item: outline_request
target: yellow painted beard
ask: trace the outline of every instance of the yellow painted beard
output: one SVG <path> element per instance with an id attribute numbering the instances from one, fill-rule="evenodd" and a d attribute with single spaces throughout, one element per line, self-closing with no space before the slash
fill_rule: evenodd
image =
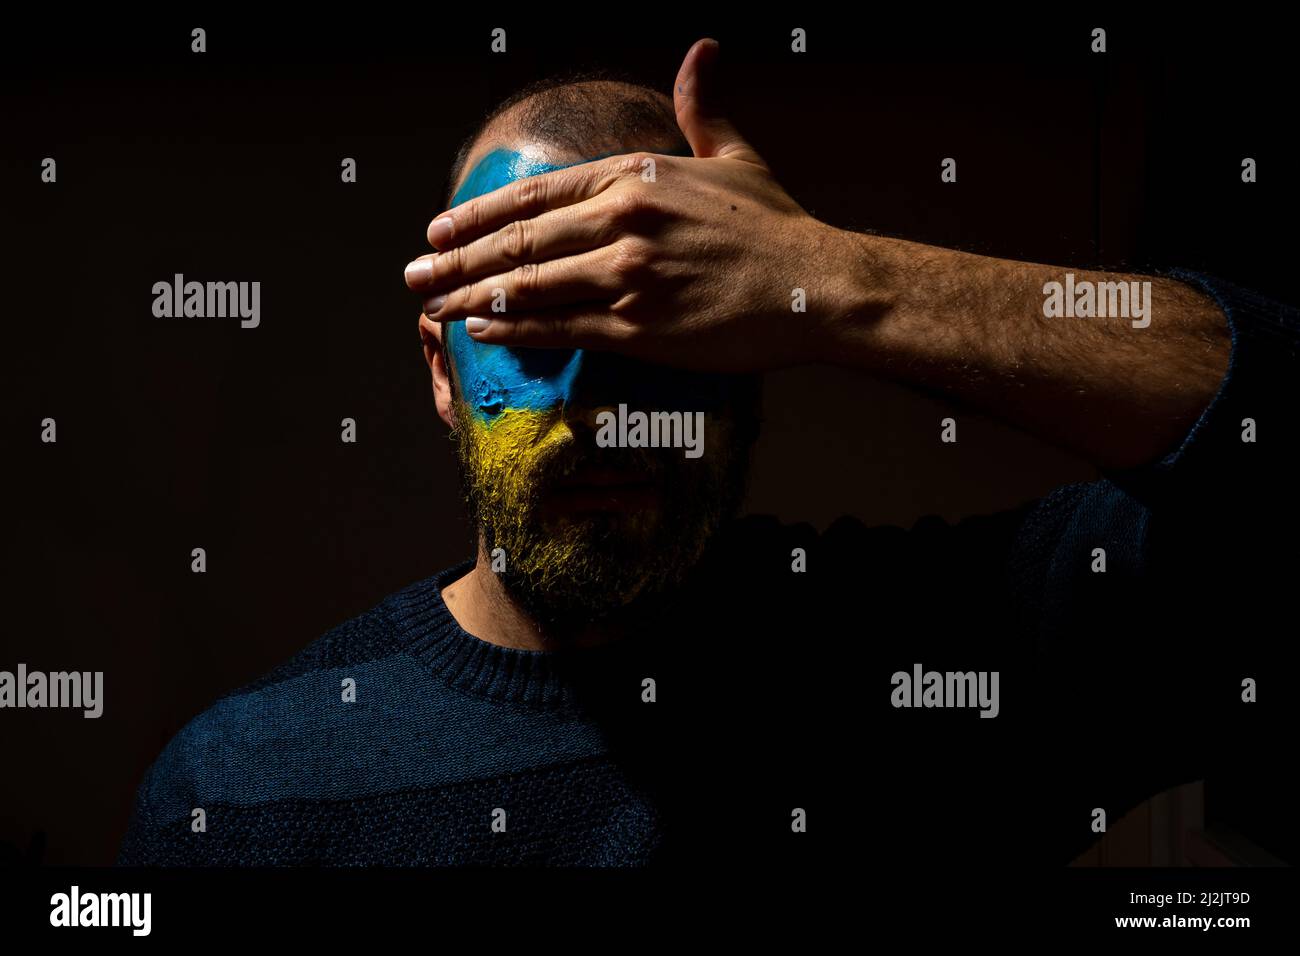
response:
<path id="1" fill-rule="evenodd" d="M 541 621 L 594 620 L 652 601 L 681 583 L 698 561 L 717 528 L 736 511 L 743 489 L 749 442 L 739 441 L 727 421 L 706 424 L 706 456 L 688 461 L 679 448 L 598 448 L 592 432 L 570 422 L 558 411 L 509 409 L 488 420 L 477 419 L 459 398 L 453 404 L 457 456 L 465 500 L 482 536 L 482 543 L 508 593 Z M 557 512 L 543 508 L 545 493 L 555 480 L 585 464 L 637 468 L 659 479 L 660 499 L 657 507 L 631 511 Z"/>

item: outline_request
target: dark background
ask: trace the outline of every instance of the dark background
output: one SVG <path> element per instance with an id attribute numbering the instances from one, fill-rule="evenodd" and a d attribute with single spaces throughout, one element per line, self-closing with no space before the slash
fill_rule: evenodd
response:
<path id="1" fill-rule="evenodd" d="M 1145 21 L 1136 16 L 951 18 L 927 9 L 908 21 L 668 15 L 637 6 L 540 18 L 452 19 L 430 8 L 381 22 L 222 22 L 206 16 L 148 21 L 13 23 L 3 37 L 4 381 L 5 618 L 0 634 L 0 669 L 105 671 L 106 710 L 97 721 L 73 711 L 0 711 L 0 842 L 49 863 L 98 864 L 113 860 L 140 776 L 172 734 L 214 700 L 396 589 L 470 554 L 446 431 L 436 416 L 402 266 L 421 252 L 455 146 L 484 111 L 523 82 L 565 67 L 610 65 L 669 90 L 684 51 L 701 35 L 721 40 L 731 116 L 803 206 L 829 222 L 978 252 L 1078 267 L 1198 266 L 1293 303 L 1291 252 L 1275 224 L 1295 211 L 1293 58 L 1277 26 Z M 770 375 L 749 508 L 823 526 L 842 513 L 905 526 L 928 512 L 951 518 L 1001 508 L 1095 474 L 1086 462 L 938 401 L 839 370 L 802 368 Z M 236 319 L 155 319 L 151 286 L 180 272 L 188 279 L 262 282 L 261 327 L 243 330 Z M 939 443 L 939 419 L 954 413 L 962 424 L 957 445 Z M 808 29 L 810 53 L 789 52 L 791 27 Z M 488 52 L 492 27 L 507 28 L 508 54 Z M 1092 27 L 1108 28 L 1108 53 L 1089 53 Z M 208 53 L 189 53 L 192 27 L 208 29 Z M 341 418 L 358 421 L 358 444 L 339 442 Z M 958 183 L 940 183 L 939 161 L 957 158 Z M 1240 183 L 1244 156 L 1258 160 L 1260 182 Z M 208 573 L 190 573 L 191 548 L 207 549 Z M 57 419 L 58 444 L 40 443 L 42 418 Z M 39 182 L 44 157 L 58 160 L 58 184 Z M 358 183 L 340 182 L 342 158 L 357 159 Z"/>

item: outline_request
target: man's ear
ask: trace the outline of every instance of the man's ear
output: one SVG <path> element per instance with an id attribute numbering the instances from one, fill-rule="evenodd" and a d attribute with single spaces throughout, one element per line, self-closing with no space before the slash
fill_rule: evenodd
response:
<path id="1" fill-rule="evenodd" d="M 443 343 L 442 325 L 431 320 L 422 312 L 419 319 L 419 329 L 426 361 L 430 368 L 436 407 L 440 418 L 450 427 L 454 427 L 452 412 L 452 390 L 449 367 Z"/>

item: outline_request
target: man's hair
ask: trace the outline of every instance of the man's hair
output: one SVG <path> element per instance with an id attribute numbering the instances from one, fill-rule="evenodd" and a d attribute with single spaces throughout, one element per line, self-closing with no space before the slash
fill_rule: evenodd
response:
<path id="1" fill-rule="evenodd" d="M 492 123 L 509 111 L 516 110 L 512 121 L 521 135 L 580 156 L 620 151 L 628 144 L 637 144 L 637 148 L 664 148 L 683 151 L 689 148 L 678 126 L 671 98 L 659 90 L 610 69 L 564 71 L 530 83 L 495 105 L 461 143 L 448 176 L 445 193 L 448 206 L 468 158 L 478 140 Z"/>

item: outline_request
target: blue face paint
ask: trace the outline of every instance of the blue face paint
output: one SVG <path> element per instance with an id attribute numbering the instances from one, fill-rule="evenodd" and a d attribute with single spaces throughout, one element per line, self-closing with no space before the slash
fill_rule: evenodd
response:
<path id="1" fill-rule="evenodd" d="M 490 420 L 509 408 L 544 411 L 566 401 L 581 364 L 582 350 L 524 349 L 478 342 L 466 333 L 462 321 L 448 325 L 447 335 L 458 378 L 462 398 L 479 418 Z M 524 157 L 519 151 L 496 149 L 484 157 L 471 171 L 452 199 L 453 208 L 469 200 L 493 191 L 515 180 L 564 168 Z"/>
<path id="2" fill-rule="evenodd" d="M 455 368 L 461 397 L 480 421 L 488 423 L 507 410 L 545 411 L 580 399 L 599 406 L 626 402 L 630 406 L 659 410 L 704 410 L 718 407 L 731 391 L 730 377 L 664 369 L 612 353 L 588 353 L 582 350 L 520 348 L 476 341 L 465 331 L 463 321 L 447 324 L 447 346 Z M 548 164 L 513 150 L 495 149 L 477 163 L 452 198 L 452 208 L 516 180 L 603 158 L 613 152 L 563 165 Z"/>
<path id="3" fill-rule="evenodd" d="M 529 158 L 517 151 L 496 148 L 476 164 L 452 199 L 451 207 L 455 208 L 467 201 L 495 190 L 515 180 L 565 168 L 565 165 L 553 165 Z"/>

